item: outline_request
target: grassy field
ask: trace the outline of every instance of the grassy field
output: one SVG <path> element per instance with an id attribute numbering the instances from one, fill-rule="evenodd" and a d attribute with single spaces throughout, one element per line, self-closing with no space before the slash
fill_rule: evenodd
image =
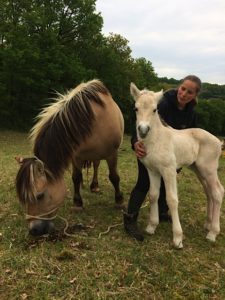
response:
<path id="1" fill-rule="evenodd" d="M 1 130 L 0 135 L 0 264 L 1 268 L 0 279 L 0 299 L 129 299 L 191 299 L 225 299 L 225 208 L 223 203 L 221 214 L 221 233 L 218 237 L 216 243 L 211 243 L 205 239 L 206 233 L 203 227 L 205 216 L 205 199 L 202 189 L 194 175 L 186 167 L 178 176 L 180 205 L 179 209 L 181 222 L 185 237 L 183 250 L 175 250 L 172 245 L 172 237 L 171 224 L 164 223 L 160 224 L 155 235 L 146 237 L 143 244 L 131 239 L 123 232 L 122 217 L 122 212 L 114 209 L 113 189 L 108 180 L 105 161 L 101 163 L 99 181 L 101 189 L 99 194 L 91 194 L 88 187 L 91 177 L 91 172 L 83 177 L 85 185 L 82 191 L 86 209 L 80 213 L 75 213 L 72 204 L 72 190 L 70 169 L 66 172 L 65 177 L 68 188 L 68 197 L 57 214 L 67 220 L 69 227 L 67 231 L 72 235 L 67 237 L 63 232 L 66 224 L 63 219 L 57 218 L 55 222 L 57 230 L 54 235 L 34 239 L 28 235 L 23 211 L 17 199 L 15 191 L 15 178 L 18 167 L 14 157 L 19 154 L 25 156 L 31 155 L 31 148 L 26 134 Z M 119 156 L 119 169 L 121 177 L 121 183 L 126 202 L 136 179 L 136 163 L 134 155 L 130 148 L 129 137 L 125 137 Z M 140 212 L 139 222 L 142 229 L 146 226 L 149 207 L 147 200 Z M 223 185 L 225 185 L 225 157 L 221 157 L 219 173 Z"/>

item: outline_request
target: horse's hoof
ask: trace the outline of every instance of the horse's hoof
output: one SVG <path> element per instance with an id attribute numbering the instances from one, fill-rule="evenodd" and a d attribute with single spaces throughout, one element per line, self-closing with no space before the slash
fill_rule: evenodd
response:
<path id="1" fill-rule="evenodd" d="M 100 192 L 100 188 L 96 187 L 94 188 L 92 188 L 90 189 L 92 193 L 99 193 Z"/>
<path id="2" fill-rule="evenodd" d="M 84 210 L 84 207 L 82 206 L 73 206 L 72 209 L 72 211 L 76 212 L 80 212 Z"/>

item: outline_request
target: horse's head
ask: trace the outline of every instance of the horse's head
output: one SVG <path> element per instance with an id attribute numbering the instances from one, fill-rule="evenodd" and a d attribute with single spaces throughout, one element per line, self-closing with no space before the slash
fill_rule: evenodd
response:
<path id="1" fill-rule="evenodd" d="M 156 119 L 158 119 L 157 105 L 163 95 L 163 91 L 157 92 L 149 91 L 146 89 L 140 91 L 133 82 L 132 84 L 131 82 L 130 89 L 131 94 L 135 101 L 136 121 L 136 127 L 138 136 L 142 139 L 144 139 L 152 128 L 153 128 Z"/>
<path id="2" fill-rule="evenodd" d="M 26 158 L 17 157 L 16 160 L 19 162 L 20 166 L 18 173 L 16 177 L 16 188 L 18 197 L 25 210 L 26 218 L 28 222 L 28 226 L 30 234 L 37 236 L 45 234 L 51 232 L 54 228 L 52 221 L 56 217 L 56 212 L 59 206 L 63 201 L 65 197 L 66 191 L 65 185 L 63 179 L 56 181 L 52 180 L 52 175 L 46 170 L 43 162 L 36 157 Z"/>

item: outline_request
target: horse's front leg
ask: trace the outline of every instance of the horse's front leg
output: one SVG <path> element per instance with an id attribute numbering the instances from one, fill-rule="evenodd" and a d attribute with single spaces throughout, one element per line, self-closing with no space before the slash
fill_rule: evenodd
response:
<path id="1" fill-rule="evenodd" d="M 157 227 L 159 223 L 158 203 L 158 202 L 160 187 L 161 178 L 160 174 L 152 172 L 153 171 L 148 170 L 148 171 L 150 182 L 149 198 L 150 202 L 150 210 L 148 224 L 146 228 L 146 232 L 150 234 L 154 234 Z"/>
<path id="2" fill-rule="evenodd" d="M 94 160 L 93 163 L 93 174 L 92 183 L 90 184 L 90 188 L 91 192 L 98 193 L 100 191 L 98 183 L 98 169 L 100 164 L 100 160 Z"/>
<path id="3" fill-rule="evenodd" d="M 75 208 L 75 210 L 77 210 L 78 211 L 83 209 L 83 201 L 80 192 L 80 188 L 82 181 L 82 173 L 81 168 L 77 167 L 75 163 L 74 162 L 72 166 L 73 168 L 72 177 L 74 188 L 74 193 L 73 200 Z"/>
<path id="4" fill-rule="evenodd" d="M 164 173 L 162 174 L 165 186 L 167 203 L 171 214 L 172 221 L 173 241 L 175 247 L 179 249 L 183 248 L 182 239 L 183 241 L 183 234 L 179 218 L 178 209 L 178 203 L 177 186 L 177 182 L 176 175 L 177 177 L 176 169 L 172 170 L 164 169 Z"/>
<path id="5" fill-rule="evenodd" d="M 109 171 L 109 179 L 113 186 L 115 190 L 115 203 L 116 201 L 115 207 L 120 209 L 123 208 L 124 208 L 123 195 L 120 189 L 120 178 L 118 174 L 117 167 L 117 151 L 115 151 L 113 155 L 112 155 L 106 159 L 108 165 Z"/>

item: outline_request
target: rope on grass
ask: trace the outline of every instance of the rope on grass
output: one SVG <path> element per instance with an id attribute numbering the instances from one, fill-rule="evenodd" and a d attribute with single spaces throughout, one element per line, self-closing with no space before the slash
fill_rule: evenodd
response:
<path id="1" fill-rule="evenodd" d="M 101 238 L 102 235 L 109 233 L 109 231 L 113 228 L 114 228 L 123 224 L 124 223 L 119 223 L 109 226 L 107 230 L 103 232 L 100 232 L 98 236 L 98 239 Z"/>

